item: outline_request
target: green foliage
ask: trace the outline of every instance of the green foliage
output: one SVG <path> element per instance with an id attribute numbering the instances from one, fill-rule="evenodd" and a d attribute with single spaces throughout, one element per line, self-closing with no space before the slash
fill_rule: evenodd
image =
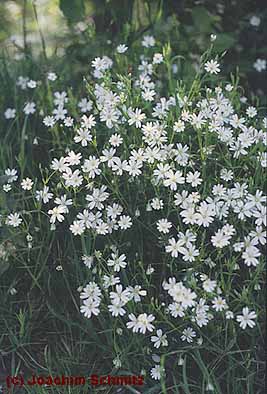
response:
<path id="1" fill-rule="evenodd" d="M 207 9 L 206 8 L 201 6 L 197 6 L 192 9 L 192 18 L 196 31 L 202 33 L 211 33 L 214 27 L 215 22 L 219 20 L 220 18 L 209 13 Z"/>
<path id="2" fill-rule="evenodd" d="M 60 8 L 63 13 L 68 20 L 73 23 L 79 21 L 84 17 L 85 13 L 85 9 L 84 0 L 60 0 Z"/>
<path id="3" fill-rule="evenodd" d="M 237 43 L 237 38 L 236 38 L 234 33 L 219 33 L 217 36 L 217 38 L 214 44 L 215 50 L 219 51 L 217 52 L 222 52 L 231 48 Z"/>

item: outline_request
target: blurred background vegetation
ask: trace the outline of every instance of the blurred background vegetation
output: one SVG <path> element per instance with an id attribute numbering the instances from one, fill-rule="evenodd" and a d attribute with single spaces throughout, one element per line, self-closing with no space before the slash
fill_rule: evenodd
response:
<path id="1" fill-rule="evenodd" d="M 179 70 L 179 78 L 186 77 L 186 73 L 192 72 L 197 68 L 200 56 L 207 47 L 212 33 L 217 35 L 215 46 L 220 53 L 225 51 L 223 73 L 238 72 L 248 93 L 258 97 L 262 103 L 266 103 L 267 80 L 266 70 L 258 71 L 253 67 L 257 59 L 267 60 L 267 8 L 262 1 L 244 0 L 223 0 L 219 1 L 209 0 L 0 0 L 0 33 L 1 59 L 13 65 L 12 69 L 17 70 L 17 66 L 24 67 L 26 73 L 36 68 L 34 63 L 52 65 L 54 69 L 58 67 L 66 80 L 73 80 L 87 72 L 90 60 L 98 55 L 110 54 L 119 43 L 126 43 L 130 48 L 144 34 L 150 34 L 171 45 L 173 56 L 179 55 L 181 59 L 186 58 Z"/>

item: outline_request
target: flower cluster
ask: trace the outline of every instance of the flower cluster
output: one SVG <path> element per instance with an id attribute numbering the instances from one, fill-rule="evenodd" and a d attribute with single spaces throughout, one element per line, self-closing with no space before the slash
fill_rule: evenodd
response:
<path id="1" fill-rule="evenodd" d="M 145 36 L 142 42 L 145 52 L 133 73 L 123 76 L 116 73 L 116 62 L 106 56 L 95 58 L 91 64 L 90 96 L 77 101 L 79 117 L 75 117 L 67 106 L 69 99 L 66 92 L 54 91 L 54 109 L 43 116 L 43 123 L 51 132 L 60 124 L 69 131 L 73 142 L 68 148 L 55 154 L 51 162 L 49 175 L 42 183 L 28 176 L 18 181 L 24 194 L 31 193 L 34 201 L 50 223 L 51 231 L 67 222 L 70 236 L 76 239 L 104 239 L 104 250 L 83 250 L 81 258 L 91 276 L 91 282 L 82 284 L 80 295 L 81 303 L 80 311 L 86 318 L 95 318 L 102 313 L 119 320 L 122 328 L 131 330 L 135 334 L 150 335 L 150 343 L 157 349 L 169 346 L 168 333 L 174 322 L 180 340 L 189 344 L 201 338 L 201 329 L 215 319 L 222 321 L 231 319 L 243 329 L 252 328 L 257 315 L 252 309 L 253 302 L 241 305 L 230 291 L 226 291 L 224 273 L 227 268 L 235 278 L 241 268 L 251 275 L 259 265 L 265 243 L 266 211 L 266 198 L 258 181 L 253 181 L 254 174 L 259 180 L 262 169 L 267 167 L 266 140 L 267 117 L 262 119 L 255 107 L 242 103 L 235 87 L 226 82 L 204 87 L 195 95 L 178 87 L 169 94 L 164 93 L 160 79 L 164 77 L 165 58 L 158 48 L 154 52 L 155 40 L 152 36 Z M 159 287 L 156 277 L 159 268 L 151 262 L 144 261 L 133 235 L 135 228 L 154 237 L 150 248 L 161 247 L 159 263 L 165 276 Z M 8 212 L 6 219 L 7 227 L 23 227 L 23 212 Z M 211 59 L 201 66 L 203 75 L 220 73 L 220 66 L 217 60 Z M 19 178 L 16 169 L 6 169 L 7 182 L 2 188 L 8 193 Z M 22 110 L 27 117 L 37 109 L 35 102 L 27 102 Z M 164 372 L 159 364 L 151 369 L 151 376 L 158 380 Z M 117 47 L 117 56 L 124 56 L 128 48 L 123 43 Z M 152 293 L 152 288 L 156 287 L 166 302 L 159 302 Z M 15 109 L 7 109 L 5 115 L 8 120 L 16 116 Z M 129 254 L 126 244 L 128 239 L 137 257 Z M 37 88 L 33 82 L 26 81 L 26 87 Z M 242 291 L 242 282 L 236 292 Z"/>

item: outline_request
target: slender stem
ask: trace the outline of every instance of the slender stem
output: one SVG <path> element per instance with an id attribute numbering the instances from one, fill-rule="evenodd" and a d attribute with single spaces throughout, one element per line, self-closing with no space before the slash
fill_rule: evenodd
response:
<path id="1" fill-rule="evenodd" d="M 44 36 L 40 27 L 37 10 L 35 3 L 32 0 L 32 4 L 35 18 L 38 28 L 38 30 L 40 35 L 42 46 L 43 51 L 44 59 L 47 60 L 46 46 Z"/>
<path id="2" fill-rule="evenodd" d="M 28 52 L 27 37 L 26 20 L 26 12 L 27 4 L 27 0 L 24 0 L 23 5 L 23 36 L 24 48 L 24 52 L 26 53 Z"/>

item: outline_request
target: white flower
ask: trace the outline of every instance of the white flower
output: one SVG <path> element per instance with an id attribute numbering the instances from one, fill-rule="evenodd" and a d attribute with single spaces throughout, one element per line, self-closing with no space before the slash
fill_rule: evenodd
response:
<path id="1" fill-rule="evenodd" d="M 19 213 L 15 213 L 13 214 L 9 214 L 7 218 L 6 224 L 11 226 L 14 227 L 18 227 L 22 222 L 22 218 L 21 220 L 20 215 Z"/>
<path id="2" fill-rule="evenodd" d="M 215 60 L 210 60 L 205 63 L 205 69 L 208 73 L 213 74 L 218 74 L 220 72 L 219 63 Z"/>
<path id="3" fill-rule="evenodd" d="M 82 128 L 89 129 L 93 128 L 96 124 L 95 117 L 93 115 L 89 115 L 89 117 L 85 115 L 83 115 L 81 119 L 81 126 Z"/>
<path id="4" fill-rule="evenodd" d="M 23 109 L 24 113 L 27 115 L 34 114 L 36 110 L 36 104 L 33 102 L 29 102 L 27 103 L 26 103 Z"/>
<path id="5" fill-rule="evenodd" d="M 92 141 L 92 135 L 91 135 L 89 130 L 80 128 L 80 129 L 77 130 L 77 134 L 78 135 L 74 136 L 74 141 L 77 143 L 81 142 L 81 145 L 84 147 L 88 145 L 89 144 L 87 143 Z"/>
<path id="6" fill-rule="evenodd" d="M 233 172 L 232 170 L 228 170 L 224 168 L 224 169 L 221 170 L 220 175 L 221 179 L 226 180 L 224 181 L 229 181 L 233 179 Z"/>
<path id="7" fill-rule="evenodd" d="M 54 116 L 53 116 L 47 115 L 49 116 L 45 116 L 43 120 L 43 122 L 45 125 L 45 126 L 49 127 L 53 127 L 55 125 L 56 121 Z"/>
<path id="8" fill-rule="evenodd" d="M 89 282 L 83 289 L 83 290 L 80 295 L 81 300 L 82 299 L 86 299 L 88 298 L 100 301 L 101 297 L 101 291 L 98 285 L 94 282 Z"/>
<path id="9" fill-rule="evenodd" d="M 116 369 L 121 368 L 122 364 L 121 360 L 120 359 L 118 355 L 114 360 L 113 358 L 113 362 L 112 360 L 114 366 L 115 366 Z"/>
<path id="10" fill-rule="evenodd" d="M 155 53 L 153 57 L 153 64 L 159 64 L 163 62 L 163 55 L 160 53 Z"/>
<path id="11" fill-rule="evenodd" d="M 182 282 L 178 282 L 177 284 L 175 278 L 169 278 L 169 284 L 165 284 L 164 287 L 173 298 L 176 302 L 181 302 L 183 298 L 184 294 L 185 287 Z"/>
<path id="12" fill-rule="evenodd" d="M 259 262 L 257 258 L 258 257 L 261 255 L 260 251 L 254 246 L 253 245 L 249 245 L 242 254 L 242 258 L 244 259 L 244 263 L 248 266 L 256 266 L 260 263 Z"/>
<path id="13" fill-rule="evenodd" d="M 156 94 L 157 93 L 153 90 L 152 90 L 145 88 L 142 92 L 142 96 L 145 101 L 149 101 L 150 102 L 154 101 L 154 97 Z"/>
<path id="14" fill-rule="evenodd" d="M 194 245 L 189 242 L 186 245 L 185 251 L 182 252 L 184 256 L 183 255 L 183 260 L 186 261 L 192 262 L 195 261 L 195 257 L 199 256 L 200 252 L 199 251 Z"/>
<path id="15" fill-rule="evenodd" d="M 19 76 L 17 81 L 16 84 L 18 86 L 23 90 L 26 90 L 27 88 L 27 83 L 29 79 L 28 77 Z"/>
<path id="16" fill-rule="evenodd" d="M 4 184 L 3 186 L 3 190 L 7 193 L 8 192 L 12 189 L 12 186 L 9 184 Z"/>
<path id="17" fill-rule="evenodd" d="M 214 207 L 212 204 L 208 204 L 206 201 L 202 201 L 195 216 L 198 225 L 201 226 L 205 227 L 209 227 L 210 223 L 212 223 L 214 219 L 215 213 Z"/>
<path id="18" fill-rule="evenodd" d="M 163 233 L 165 234 L 169 233 L 171 226 L 172 228 L 172 223 L 167 220 L 168 219 L 161 219 L 157 221 L 157 227 L 158 231 Z"/>
<path id="19" fill-rule="evenodd" d="M 117 147 L 121 145 L 123 141 L 122 137 L 119 134 L 115 133 L 116 134 L 112 134 L 109 140 L 109 142 L 112 146 Z"/>
<path id="20" fill-rule="evenodd" d="M 161 346 L 168 346 L 168 343 L 166 334 L 163 334 L 162 330 L 160 329 L 156 331 L 156 336 L 151 336 L 151 342 L 153 342 L 155 348 L 159 348 Z"/>
<path id="21" fill-rule="evenodd" d="M 117 272 L 119 272 L 121 268 L 125 268 L 127 265 L 126 258 L 125 254 L 123 254 L 119 256 L 115 253 L 112 253 L 111 256 L 113 258 L 108 259 L 107 264 L 109 266 L 110 266 L 114 267 L 114 271 Z"/>
<path id="22" fill-rule="evenodd" d="M 185 125 L 184 121 L 180 120 L 178 122 L 177 120 L 174 124 L 173 129 L 176 133 L 180 133 L 184 131 L 185 129 Z"/>
<path id="23" fill-rule="evenodd" d="M 106 209 L 107 217 L 111 218 L 112 220 L 116 219 L 117 216 L 120 216 L 123 210 L 123 209 L 119 204 L 113 203 L 113 205 L 112 206 L 108 205 Z"/>
<path id="24" fill-rule="evenodd" d="M 67 114 L 67 110 L 62 106 L 64 105 L 60 105 L 52 111 L 53 114 L 56 120 L 64 120 Z"/>
<path id="25" fill-rule="evenodd" d="M 122 328 L 118 327 L 116 330 L 116 332 L 118 335 L 122 335 L 123 333 L 123 332 Z"/>
<path id="26" fill-rule="evenodd" d="M 200 172 L 198 171 L 193 172 L 195 173 L 190 172 L 187 174 L 186 181 L 187 183 L 191 183 L 192 186 L 195 187 L 201 184 L 202 183 L 202 179 L 200 177 Z"/>
<path id="27" fill-rule="evenodd" d="M 173 170 L 169 170 L 166 174 L 166 178 L 163 182 L 164 186 L 169 187 L 171 188 L 169 189 L 176 191 L 177 189 L 177 184 L 183 184 L 185 183 L 185 179 L 183 176 L 181 171 L 179 170 L 175 172 Z"/>
<path id="28" fill-rule="evenodd" d="M 51 81 L 55 81 L 57 79 L 57 75 L 53 72 L 49 72 L 47 75 L 47 79 Z"/>
<path id="29" fill-rule="evenodd" d="M 63 175 L 62 176 L 65 181 L 66 188 L 67 187 L 71 186 L 74 188 L 79 187 L 83 182 L 83 177 L 84 176 L 80 175 L 80 171 L 78 169 L 73 172 L 72 171 L 70 168 L 67 168 L 67 171 L 63 173 Z"/>
<path id="30" fill-rule="evenodd" d="M 29 178 L 26 178 L 22 180 L 21 185 L 23 190 L 31 190 L 33 185 L 33 181 Z"/>
<path id="31" fill-rule="evenodd" d="M 11 108 L 7 108 L 5 112 L 4 113 L 5 118 L 8 119 L 14 119 L 16 116 L 16 109 Z"/>
<path id="32" fill-rule="evenodd" d="M 230 244 L 229 239 L 231 238 L 223 232 L 221 228 L 220 230 L 217 231 L 215 235 L 211 237 L 211 241 L 214 247 L 215 246 L 217 248 L 222 248 Z"/>
<path id="33" fill-rule="evenodd" d="M 8 178 L 7 182 L 9 183 L 13 183 L 14 182 L 18 179 L 17 170 L 15 169 L 11 169 L 7 168 L 5 171 L 5 174 Z"/>
<path id="34" fill-rule="evenodd" d="M 125 53 L 128 49 L 128 48 L 125 44 L 121 44 L 117 46 L 117 51 L 120 55 L 121 54 Z"/>
<path id="35" fill-rule="evenodd" d="M 225 87 L 225 90 L 229 92 L 233 90 L 233 85 L 229 84 L 228 83 Z"/>
<path id="36" fill-rule="evenodd" d="M 77 235 L 82 235 L 85 230 L 85 226 L 83 222 L 81 221 L 74 221 L 73 224 L 71 224 L 69 228 L 70 228 L 71 232 L 76 236 Z"/>
<path id="37" fill-rule="evenodd" d="M 142 42 L 142 46 L 147 47 L 145 48 L 153 47 L 155 44 L 155 40 L 153 36 L 146 35 L 145 37 L 144 35 Z"/>
<path id="38" fill-rule="evenodd" d="M 251 17 L 250 20 L 250 24 L 255 27 L 258 27 L 260 24 L 261 20 L 257 15 L 256 17 L 255 15 Z"/>
<path id="39" fill-rule="evenodd" d="M 147 295 L 147 291 L 141 289 L 141 286 L 137 285 L 135 285 L 135 287 L 130 286 L 126 288 L 129 293 L 129 297 L 130 301 L 132 298 L 136 303 L 141 301 L 141 296 L 145 296 Z"/>
<path id="40" fill-rule="evenodd" d="M 246 114 L 251 118 L 255 117 L 257 115 L 257 111 L 255 107 L 251 106 L 249 106 L 246 111 Z"/>
<path id="41" fill-rule="evenodd" d="M 254 242 L 256 241 L 260 243 L 261 245 L 265 245 L 266 243 L 266 231 L 264 231 L 262 226 L 257 226 L 255 230 L 250 233 L 251 236 L 254 237 L 252 241 Z"/>
<path id="42" fill-rule="evenodd" d="M 92 315 L 97 315 L 100 313 L 100 309 L 98 308 L 100 303 L 98 300 L 95 300 L 91 298 L 87 298 L 83 303 L 80 308 L 81 313 L 83 313 L 87 318 L 91 318 Z"/>
<path id="43" fill-rule="evenodd" d="M 110 292 L 110 299 L 112 300 L 112 304 L 119 304 L 122 306 L 126 304 L 130 299 L 130 294 L 128 288 L 127 288 L 123 290 L 123 289 L 122 285 L 116 285 L 116 292 Z"/>
<path id="44" fill-rule="evenodd" d="M 165 249 L 167 253 L 171 253 L 171 256 L 176 258 L 178 257 L 178 253 L 185 253 L 186 251 L 186 249 L 182 246 L 184 245 L 184 241 L 180 240 L 177 241 L 173 238 L 172 238 L 168 240 L 169 244 L 169 245 L 166 246 Z"/>
<path id="45" fill-rule="evenodd" d="M 81 153 L 77 153 L 77 155 L 74 151 L 70 151 L 69 153 L 68 151 L 68 155 L 65 159 L 67 163 L 68 161 L 69 165 L 76 165 L 80 164 L 81 157 L 82 157 Z"/>
<path id="46" fill-rule="evenodd" d="M 118 277 L 114 277 L 114 275 L 109 275 L 111 276 L 104 275 L 103 278 L 103 285 L 105 289 L 106 287 L 106 289 L 119 283 L 120 283 L 120 278 Z"/>
<path id="47" fill-rule="evenodd" d="M 196 302 L 195 303 L 194 299 L 197 298 L 197 294 L 190 289 L 186 288 L 184 288 L 180 296 L 181 304 L 184 309 L 194 306 Z M 174 300 L 178 302 L 179 300 L 179 299 L 174 293 Z"/>
<path id="48" fill-rule="evenodd" d="M 215 297 L 212 301 L 213 305 L 213 307 L 216 311 L 217 312 L 223 311 L 223 310 L 228 308 L 226 302 L 222 297 L 218 296 L 219 297 Z"/>
<path id="49" fill-rule="evenodd" d="M 263 168 L 266 168 L 267 166 L 267 152 L 258 152 L 258 154 L 257 158 Z"/>
<path id="50" fill-rule="evenodd" d="M 126 314 L 126 310 L 123 308 L 124 304 L 123 302 L 118 302 L 120 303 L 113 303 L 109 305 L 108 304 L 108 309 L 112 315 L 113 317 L 124 316 Z"/>
<path id="51" fill-rule="evenodd" d="M 48 212 L 49 215 L 51 215 L 50 219 L 50 223 L 54 224 L 56 221 L 57 219 L 60 223 L 61 222 L 64 220 L 63 212 L 64 213 L 66 212 L 64 207 L 62 206 L 58 206 L 51 209 Z"/>
<path id="52" fill-rule="evenodd" d="M 266 207 L 262 205 L 259 209 L 260 210 L 253 211 L 253 216 L 256 218 L 255 223 L 257 226 L 261 226 L 263 224 L 265 227 L 267 223 Z"/>
<path id="53" fill-rule="evenodd" d="M 187 341 L 189 343 L 193 342 L 193 338 L 196 337 L 196 333 L 191 327 L 187 327 L 189 328 L 184 329 L 182 333 L 181 339 L 183 340 L 181 341 Z"/>
<path id="54" fill-rule="evenodd" d="M 29 80 L 27 83 L 27 87 L 31 88 L 32 89 L 36 87 L 37 86 L 37 82 L 33 80 Z"/>
<path id="55" fill-rule="evenodd" d="M 204 290 L 209 293 L 214 291 L 216 287 L 217 283 L 216 281 L 210 280 L 209 278 L 205 280 L 204 280 L 202 285 Z"/>
<path id="56" fill-rule="evenodd" d="M 147 275 L 151 275 L 155 270 L 151 265 L 148 265 L 146 272 Z"/>
<path id="57" fill-rule="evenodd" d="M 141 73 L 142 72 L 141 76 L 142 78 L 149 77 L 153 72 L 153 65 L 146 60 L 142 60 L 140 66 L 139 64 L 138 69 Z M 150 82 L 150 79 L 149 80 Z"/>
<path id="58" fill-rule="evenodd" d="M 255 326 L 256 324 L 253 319 L 255 319 L 257 316 L 255 312 L 253 311 L 250 312 L 247 306 L 242 309 L 242 315 L 237 315 L 236 318 L 237 322 L 239 322 L 242 329 L 246 329 L 247 326 L 251 328 Z"/>
<path id="59" fill-rule="evenodd" d="M 176 302 L 169 304 L 168 309 L 170 313 L 174 318 L 181 317 L 185 316 L 184 309 L 180 303 Z"/>
<path id="60" fill-rule="evenodd" d="M 93 263 L 93 256 L 83 255 L 82 258 L 82 260 L 86 267 L 88 267 L 90 269 Z"/>
<path id="61" fill-rule="evenodd" d="M 89 202 L 88 205 L 89 209 L 97 208 L 97 209 L 101 210 L 105 207 L 104 206 L 103 202 L 108 198 L 109 194 L 105 190 L 108 188 L 104 185 L 102 185 L 100 189 L 97 188 L 93 189 L 92 195 L 87 195 L 85 199 Z"/>
<path id="62" fill-rule="evenodd" d="M 61 92 L 58 92 L 58 91 L 54 93 L 54 104 L 58 106 L 64 106 L 64 104 L 68 102 L 68 100 L 67 93 L 65 91 Z"/>
<path id="63" fill-rule="evenodd" d="M 151 370 L 150 372 L 151 376 L 154 380 L 160 380 L 163 375 L 165 371 L 165 369 L 159 365 L 155 365 Z"/>
<path id="64" fill-rule="evenodd" d="M 128 321 L 126 325 L 128 329 L 132 329 L 133 333 L 138 332 L 139 327 L 139 323 L 137 318 L 136 317 L 133 313 L 132 313 L 128 316 L 130 320 L 129 323 Z"/>
<path id="65" fill-rule="evenodd" d="M 97 71 L 104 71 L 112 67 L 113 62 L 109 57 L 104 55 L 102 58 L 98 57 L 93 60 L 92 63 L 92 68 L 93 66 L 96 70 Z"/>
<path id="66" fill-rule="evenodd" d="M 132 226 L 132 222 L 130 217 L 126 215 L 122 215 L 119 220 L 118 223 L 119 227 L 123 230 L 130 228 Z"/>
<path id="67" fill-rule="evenodd" d="M 67 195 L 62 195 L 61 197 L 57 197 L 54 201 L 54 203 L 62 207 L 65 213 L 68 213 L 69 211 L 68 206 L 71 206 L 73 204 L 72 199 L 67 199 Z"/>
<path id="68" fill-rule="evenodd" d="M 150 201 L 152 202 L 150 203 L 152 208 L 155 210 L 159 210 L 163 209 L 163 201 L 158 198 L 154 198 Z"/>
<path id="69" fill-rule="evenodd" d="M 137 128 L 141 128 L 142 124 L 142 122 L 146 117 L 146 115 L 140 111 L 142 110 L 138 108 L 137 108 L 134 110 L 130 108 L 128 111 L 128 117 L 129 115 L 128 124 L 131 125 L 135 124 L 136 129 Z"/>
<path id="70" fill-rule="evenodd" d="M 109 106 L 105 106 L 107 107 L 104 107 L 100 114 L 100 119 L 102 122 L 106 122 L 106 126 L 111 129 L 114 125 L 115 124 L 118 122 L 119 114 L 118 110 Z"/>
<path id="71" fill-rule="evenodd" d="M 88 176 L 91 178 L 95 178 L 95 176 L 100 174 L 101 173 L 101 169 L 98 168 L 101 161 L 94 156 L 89 156 L 89 159 L 86 159 L 83 164 L 82 169 L 85 173 L 88 173 Z"/>
<path id="72" fill-rule="evenodd" d="M 147 330 L 151 332 L 153 331 L 155 327 L 150 323 L 155 320 L 155 316 L 154 316 L 151 314 L 148 315 L 145 313 L 141 314 L 140 314 L 137 319 L 138 323 L 137 324 L 137 330 L 141 331 L 140 332 L 140 333 L 145 334 Z"/>
<path id="73" fill-rule="evenodd" d="M 255 71 L 261 72 L 265 70 L 266 70 L 267 64 L 267 63 L 265 59 L 261 59 L 259 58 L 254 62 L 253 67 L 257 70 Z"/>
<path id="74" fill-rule="evenodd" d="M 83 98 L 79 101 L 78 106 L 83 113 L 87 112 L 91 110 L 93 105 L 91 100 L 88 100 L 87 98 Z"/>
<path id="75" fill-rule="evenodd" d="M 53 197 L 53 193 L 49 192 L 49 187 L 45 185 L 43 189 L 44 190 L 36 191 L 36 198 L 38 201 L 42 200 L 44 204 L 48 203 L 51 198 Z"/>
<path id="76" fill-rule="evenodd" d="M 228 310 L 227 310 L 225 315 L 227 320 L 233 319 L 234 317 L 234 315 L 232 311 Z"/>
<path id="77" fill-rule="evenodd" d="M 108 166 L 108 167 L 112 167 L 114 164 L 114 156 L 116 152 L 116 149 L 112 148 L 108 149 L 103 149 L 102 154 L 100 157 L 101 162 L 107 162 Z"/>
<path id="78" fill-rule="evenodd" d="M 129 316 L 129 318 L 131 321 L 127 323 L 127 328 L 132 328 L 133 332 L 137 332 L 139 331 L 143 334 L 145 334 L 147 330 L 151 332 L 155 328 L 151 322 L 155 320 L 155 316 L 151 315 L 147 315 L 146 313 L 143 313 L 136 318 L 134 314 L 132 312 Z"/>

